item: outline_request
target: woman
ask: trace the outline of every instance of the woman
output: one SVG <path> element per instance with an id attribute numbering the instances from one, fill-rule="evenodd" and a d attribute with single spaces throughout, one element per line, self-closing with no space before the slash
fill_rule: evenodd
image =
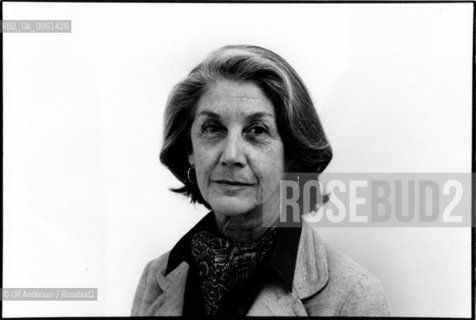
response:
<path id="1" fill-rule="evenodd" d="M 322 172 L 331 160 L 332 153 L 309 94 L 302 81 L 290 65 L 274 52 L 259 47 L 238 45 L 223 47 L 213 52 L 173 89 L 168 101 L 165 116 L 164 142 L 160 159 L 185 186 L 174 191 L 190 196 L 191 200 L 202 204 L 212 210 L 175 245 L 173 249 L 148 264 L 143 273 L 133 301 L 132 316 L 164 315 L 223 316 L 227 315 L 376 316 L 389 315 L 381 284 L 361 266 L 329 247 L 304 220 L 292 228 L 278 228 L 280 213 L 280 183 L 286 172 Z"/>

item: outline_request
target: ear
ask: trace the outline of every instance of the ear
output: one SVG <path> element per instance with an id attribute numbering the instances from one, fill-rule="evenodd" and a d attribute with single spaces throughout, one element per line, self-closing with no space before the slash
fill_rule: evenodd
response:
<path id="1" fill-rule="evenodd" d="M 193 152 L 191 152 L 188 156 L 188 161 L 191 166 L 194 166 L 195 165 L 195 161 Z"/>

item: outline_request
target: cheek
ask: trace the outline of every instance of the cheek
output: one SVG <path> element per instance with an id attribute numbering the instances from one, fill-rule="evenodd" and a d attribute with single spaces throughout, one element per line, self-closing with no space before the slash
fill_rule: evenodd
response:
<path id="1" fill-rule="evenodd" d="M 192 136 L 192 143 L 194 163 L 196 170 L 197 176 L 203 177 L 209 169 L 210 163 L 213 156 L 213 150 L 212 150 L 202 143 L 202 141 L 194 136 Z"/>
<path id="2" fill-rule="evenodd" d="M 273 149 L 260 152 L 255 154 L 255 156 L 251 162 L 252 168 L 260 183 L 260 189 L 265 193 L 273 192 L 278 186 L 279 188 L 279 183 L 282 178 L 285 169 L 284 164 L 284 155 L 283 150 L 281 145 L 277 145 Z"/>
<path id="3" fill-rule="evenodd" d="M 210 177 L 213 171 L 215 161 L 214 160 L 214 156 L 212 152 L 206 151 L 208 152 L 200 152 L 196 154 L 195 159 L 195 167 L 197 180 L 200 191 L 203 197 L 207 199 L 207 194 L 209 190 L 210 185 Z"/>
<path id="4" fill-rule="evenodd" d="M 203 182 L 204 181 L 205 181 L 210 174 L 210 162 L 208 158 L 207 160 L 207 156 L 204 156 L 199 159 L 197 159 L 196 166 L 197 178 Z"/>
<path id="5" fill-rule="evenodd" d="M 267 169 L 266 175 L 263 177 L 265 185 L 263 187 L 265 192 L 270 193 L 271 193 L 275 192 L 278 187 L 279 189 L 280 182 L 282 179 L 283 173 L 283 169 L 281 166 L 277 165 L 270 165 Z"/>

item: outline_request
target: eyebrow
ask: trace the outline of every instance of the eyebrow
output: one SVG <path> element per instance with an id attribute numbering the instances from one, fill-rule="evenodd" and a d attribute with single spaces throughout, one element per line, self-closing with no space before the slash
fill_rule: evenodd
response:
<path id="1" fill-rule="evenodd" d="M 273 114 L 266 112 L 257 112 L 246 116 L 246 121 L 253 120 L 269 117 L 267 118 L 273 118 L 274 116 Z M 199 113 L 198 116 L 207 116 L 214 119 L 220 119 L 221 117 L 219 114 L 211 111 L 204 110 Z"/>

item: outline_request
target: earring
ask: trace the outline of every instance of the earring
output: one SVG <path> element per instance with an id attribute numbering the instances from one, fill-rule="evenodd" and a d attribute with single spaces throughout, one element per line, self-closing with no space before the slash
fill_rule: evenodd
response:
<path id="1" fill-rule="evenodd" d="M 187 173 L 187 179 L 190 184 L 195 184 L 191 178 L 191 174 L 192 168 L 194 171 L 194 167 L 192 165 L 188 168 Z"/>

